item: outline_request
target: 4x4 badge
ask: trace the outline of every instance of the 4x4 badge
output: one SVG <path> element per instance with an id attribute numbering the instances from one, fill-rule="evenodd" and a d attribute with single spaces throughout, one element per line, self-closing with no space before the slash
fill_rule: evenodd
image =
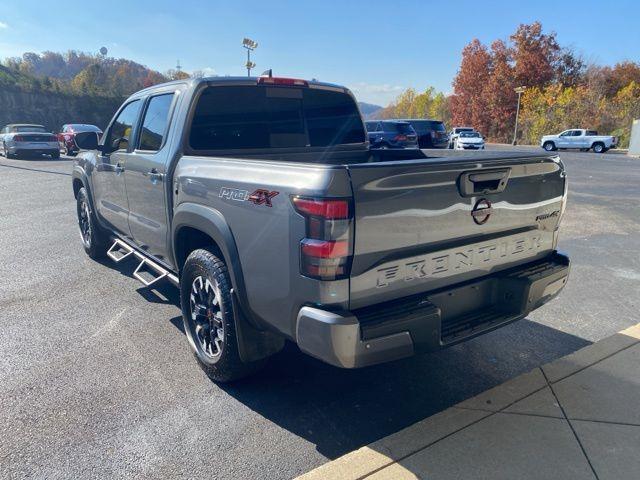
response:
<path id="1" fill-rule="evenodd" d="M 473 219 L 476 224 L 481 225 L 487 222 L 492 213 L 492 209 L 491 202 L 487 199 L 482 198 L 478 200 L 472 210 L 471 215 Z"/>
<path id="2" fill-rule="evenodd" d="M 265 205 L 269 207 L 272 207 L 271 199 L 280 193 L 276 191 L 271 191 L 263 189 L 256 189 L 248 198 L 248 200 L 256 205 Z"/>

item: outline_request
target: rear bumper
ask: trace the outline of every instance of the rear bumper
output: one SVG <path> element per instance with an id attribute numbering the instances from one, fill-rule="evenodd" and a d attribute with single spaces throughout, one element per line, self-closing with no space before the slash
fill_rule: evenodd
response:
<path id="1" fill-rule="evenodd" d="M 453 345 L 493 330 L 524 317 L 556 296 L 566 284 L 570 268 L 569 257 L 554 252 L 544 259 L 468 282 L 427 293 L 353 311 L 328 311 L 308 306 L 302 308 L 297 316 L 296 339 L 301 350 L 330 364 L 345 368 L 357 368 L 407 357 L 419 352 L 433 351 Z"/>
<path id="2" fill-rule="evenodd" d="M 9 153 L 18 155 L 23 154 L 50 154 L 55 152 L 59 152 L 59 144 L 56 142 L 55 144 L 35 146 L 36 145 L 15 144 L 11 145 L 7 144 L 7 150 Z"/>

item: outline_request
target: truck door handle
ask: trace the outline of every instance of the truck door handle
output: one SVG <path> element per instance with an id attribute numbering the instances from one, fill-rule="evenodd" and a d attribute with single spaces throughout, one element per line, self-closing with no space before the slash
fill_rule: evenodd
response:
<path id="1" fill-rule="evenodd" d="M 155 184 L 163 180 L 164 175 L 163 174 L 158 172 L 156 168 L 152 168 L 145 176 L 148 176 L 150 180 L 153 184 Z"/>

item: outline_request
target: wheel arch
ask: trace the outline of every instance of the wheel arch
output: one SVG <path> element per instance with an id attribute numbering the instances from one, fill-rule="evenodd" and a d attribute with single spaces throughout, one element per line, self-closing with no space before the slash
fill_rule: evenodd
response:
<path id="1" fill-rule="evenodd" d="M 184 263 L 190 252 L 197 248 L 206 246 L 211 247 L 220 254 L 227 266 L 234 292 L 233 299 L 235 313 L 240 314 L 236 318 L 240 356 L 245 361 L 254 361 L 268 356 L 280 350 L 284 344 L 284 338 L 269 331 L 269 325 L 254 312 L 248 300 L 241 264 L 235 240 L 230 227 L 220 212 L 213 208 L 197 204 L 183 203 L 175 209 L 172 227 L 172 249 L 176 268 L 181 275 Z"/>
<path id="2" fill-rule="evenodd" d="M 229 272 L 234 290 L 243 306 L 247 305 L 246 289 L 238 252 L 234 237 L 228 224 L 221 213 L 216 209 L 202 205 L 189 203 L 182 203 L 175 209 L 172 226 L 172 249 L 176 270 L 181 274 L 185 260 L 193 250 L 206 246 L 212 247 L 219 252 L 226 264 Z"/>

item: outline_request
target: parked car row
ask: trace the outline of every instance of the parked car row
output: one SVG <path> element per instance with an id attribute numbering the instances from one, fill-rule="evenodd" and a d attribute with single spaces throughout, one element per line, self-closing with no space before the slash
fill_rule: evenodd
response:
<path id="1" fill-rule="evenodd" d="M 426 119 L 394 119 L 390 120 L 378 120 L 365 122 L 371 149 L 386 149 L 447 148 L 461 150 L 479 150 L 485 148 L 485 142 L 481 134 L 471 127 L 454 127 L 448 134 L 442 121 Z"/>
<path id="2" fill-rule="evenodd" d="M 94 132 L 98 135 L 102 134 L 101 130 L 94 125 L 82 124 L 64 124 L 59 134 L 50 133 L 43 125 L 33 124 L 9 124 L 0 129 L 0 155 L 10 158 L 25 156 L 35 156 L 48 155 L 54 159 L 59 158 L 61 149 L 66 155 L 75 155 L 79 149 L 75 140 L 76 134 L 83 132 Z"/>

